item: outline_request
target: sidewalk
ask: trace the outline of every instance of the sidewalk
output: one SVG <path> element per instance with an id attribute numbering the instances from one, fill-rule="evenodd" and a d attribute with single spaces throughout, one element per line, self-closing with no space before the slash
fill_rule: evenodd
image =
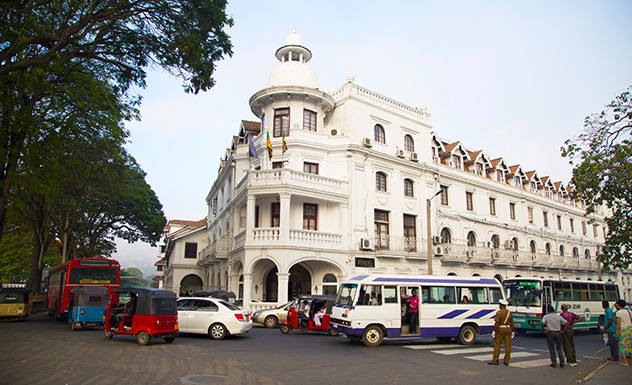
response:
<path id="1" fill-rule="evenodd" d="M 632 384 L 632 367 L 625 367 L 620 365 L 620 362 L 608 361 L 606 356 L 604 356 L 604 360 L 599 367 L 594 370 L 585 377 L 584 378 L 583 382 L 592 385 L 615 385 Z"/>

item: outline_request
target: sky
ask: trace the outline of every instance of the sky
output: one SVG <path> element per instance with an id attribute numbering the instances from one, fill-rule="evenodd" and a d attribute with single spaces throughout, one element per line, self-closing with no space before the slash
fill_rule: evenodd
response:
<path id="1" fill-rule="evenodd" d="M 559 152 L 565 141 L 582 133 L 584 117 L 603 110 L 604 106 L 632 85 L 632 50 L 630 46 L 632 5 L 631 1 L 392 1 L 273 1 L 231 1 L 226 9 L 236 24 L 227 30 L 233 44 L 233 55 L 218 63 L 214 76 L 217 85 L 207 92 L 194 95 L 184 93 L 181 80 L 170 76 L 159 69 L 150 69 L 146 88 L 138 91 L 143 97 L 140 121 L 126 124 L 131 133 L 127 148 L 147 174 L 146 179 L 161 201 L 167 219 L 200 220 L 207 215 L 206 197 L 217 175 L 220 161 L 243 120 L 257 120 L 247 104 L 252 95 L 265 87 L 270 72 L 279 64 L 274 54 L 294 28 L 314 55 L 308 64 L 317 74 L 321 89 L 327 87 L 332 91 L 342 86 L 350 69 L 358 85 L 413 107 L 427 106 L 434 131 L 442 138 L 461 142 L 470 149 L 484 151 L 493 158 L 502 157 L 511 165 L 521 164 L 523 168 L 565 183 L 570 181 L 572 168 Z M 148 275 L 153 273 L 158 250 L 146 244 L 119 241 L 116 257 L 124 267 L 138 267 Z"/>

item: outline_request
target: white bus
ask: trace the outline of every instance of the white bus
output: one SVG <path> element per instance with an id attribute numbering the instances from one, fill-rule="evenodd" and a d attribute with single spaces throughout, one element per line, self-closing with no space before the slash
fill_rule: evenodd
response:
<path id="1" fill-rule="evenodd" d="M 332 310 L 330 321 L 333 329 L 345 334 L 350 341 L 355 342 L 363 341 L 366 346 L 379 346 L 385 338 L 410 338 L 435 337 L 440 340 L 448 340 L 454 337 L 462 344 L 469 345 L 475 343 L 477 334 L 486 334 L 492 332 L 499 300 L 503 298 L 502 287 L 496 279 L 477 277 L 439 276 L 409 276 L 361 275 L 342 283 Z M 418 317 L 410 316 L 407 299 L 415 288 L 419 298 Z M 417 322 L 410 323 L 417 317 Z"/>
<path id="2" fill-rule="evenodd" d="M 503 285 L 509 304 L 508 308 L 513 314 L 516 331 L 520 334 L 524 334 L 528 331 L 542 331 L 541 320 L 548 306 L 552 306 L 559 313 L 562 304 L 569 304 L 569 310 L 583 317 L 582 321 L 574 325 L 574 329 L 592 329 L 597 332 L 599 316 L 603 314 L 602 301 L 607 299 L 612 307 L 619 298 L 619 287 L 616 283 L 605 282 L 544 278 L 532 278 L 519 277 L 504 279 Z"/>

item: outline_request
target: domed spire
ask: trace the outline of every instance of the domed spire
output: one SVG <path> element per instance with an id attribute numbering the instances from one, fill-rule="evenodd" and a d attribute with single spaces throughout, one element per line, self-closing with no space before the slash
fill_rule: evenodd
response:
<path id="1" fill-rule="evenodd" d="M 310 50 L 306 48 L 303 44 L 302 37 L 296 32 L 295 28 L 292 33 L 286 38 L 285 45 L 281 47 L 277 50 L 275 55 L 279 61 L 283 62 L 292 61 L 296 61 L 304 63 L 308 62 L 312 58 L 312 54 Z"/>
<path id="2" fill-rule="evenodd" d="M 351 69 L 349 69 L 346 78 L 347 82 L 354 82 L 355 80 L 355 78 Z"/>

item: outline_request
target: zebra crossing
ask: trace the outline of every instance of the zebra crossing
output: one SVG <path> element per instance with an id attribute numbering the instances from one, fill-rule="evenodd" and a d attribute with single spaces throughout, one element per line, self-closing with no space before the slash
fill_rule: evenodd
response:
<path id="1" fill-rule="evenodd" d="M 484 362 L 491 360 L 493 352 L 493 346 L 475 347 L 451 344 L 420 344 L 418 345 L 403 345 L 404 348 L 415 350 L 429 350 L 431 353 L 449 356 L 461 356 L 467 359 Z M 527 350 L 527 348 L 513 346 L 512 349 L 510 366 L 520 368 L 532 368 L 546 366 L 550 365 L 549 350 L 535 349 L 531 349 Z M 504 349 L 501 349 L 500 357 L 501 361 L 504 354 Z"/>

